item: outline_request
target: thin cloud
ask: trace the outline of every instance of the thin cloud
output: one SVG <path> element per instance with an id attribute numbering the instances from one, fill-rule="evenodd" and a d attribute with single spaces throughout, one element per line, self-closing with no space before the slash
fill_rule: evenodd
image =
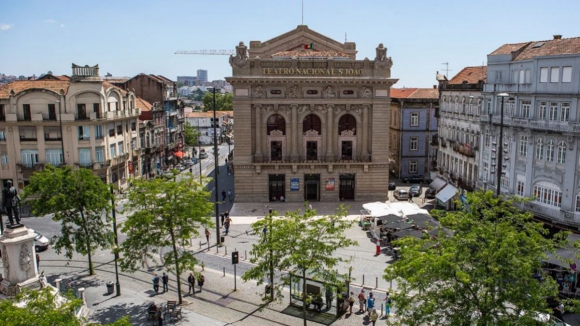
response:
<path id="1" fill-rule="evenodd" d="M 43 21 L 45 23 L 49 23 L 54 24 L 52 23 L 57 23 L 57 21 L 51 19 L 48 19 Z"/>
<path id="2" fill-rule="evenodd" d="M 1 31 L 5 31 L 10 29 L 14 27 L 13 26 L 12 24 L 0 23 L 0 29 Z"/>
<path id="3" fill-rule="evenodd" d="M 60 27 L 63 28 L 65 27 L 65 24 L 61 24 Z"/>

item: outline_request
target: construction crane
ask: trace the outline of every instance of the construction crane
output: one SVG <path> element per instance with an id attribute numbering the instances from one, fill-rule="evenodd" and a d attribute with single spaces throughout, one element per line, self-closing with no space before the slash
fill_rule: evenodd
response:
<path id="1" fill-rule="evenodd" d="M 183 50 L 175 52 L 175 54 L 189 54 L 208 55 L 233 55 L 236 53 L 235 50 L 204 50 L 184 51 Z"/>

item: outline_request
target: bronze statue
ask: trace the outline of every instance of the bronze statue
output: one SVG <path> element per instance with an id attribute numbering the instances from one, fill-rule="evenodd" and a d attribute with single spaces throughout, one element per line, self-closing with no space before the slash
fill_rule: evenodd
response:
<path id="1" fill-rule="evenodd" d="M 20 198 L 18 195 L 17 189 L 13 186 L 12 181 L 6 181 L 6 185 L 2 192 L 2 208 L 4 209 L 8 216 L 11 226 L 17 225 L 21 224 L 20 219 L 18 207 L 20 203 Z"/>

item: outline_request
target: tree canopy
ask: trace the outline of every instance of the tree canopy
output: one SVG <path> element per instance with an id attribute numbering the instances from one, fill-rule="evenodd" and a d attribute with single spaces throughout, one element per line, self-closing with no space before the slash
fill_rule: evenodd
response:
<path id="1" fill-rule="evenodd" d="M 39 326 L 67 325 L 68 326 L 82 326 L 84 323 L 74 315 L 75 311 L 82 306 L 82 300 L 67 295 L 68 300 L 55 300 L 55 295 L 48 286 L 43 289 L 36 291 L 32 291 L 25 289 L 13 299 L 5 300 L 0 301 L 0 324 L 6 326 L 28 326 L 32 325 Z M 128 317 L 124 317 L 109 325 L 110 326 L 131 326 Z M 21 302 L 27 302 L 23 305 L 14 305 Z M 89 326 L 97 326 L 100 324 L 89 324 Z"/>
<path id="2" fill-rule="evenodd" d="M 122 255 L 120 267 L 126 271 L 136 271 L 148 259 L 155 261 L 162 248 L 168 247 L 172 249 L 163 254 L 164 262 L 169 270 L 175 272 L 179 299 L 180 304 L 182 302 L 180 274 L 185 270 L 194 268 L 196 260 L 193 254 L 189 251 L 183 250 L 183 247 L 188 246 L 192 238 L 199 235 L 199 227 L 212 227 L 211 214 L 213 207 L 213 203 L 209 201 L 210 193 L 201 185 L 193 180 L 190 174 L 167 180 L 160 178 L 146 180 L 134 179 L 128 195 L 128 201 L 125 205 L 126 209 L 130 214 L 123 226 L 122 230 L 127 236 L 120 249 Z"/>
<path id="3" fill-rule="evenodd" d="M 546 298 L 558 296 L 558 287 L 554 280 L 542 271 L 542 262 L 546 252 L 553 252 L 564 236 L 549 238 L 542 225 L 531 220 L 532 213 L 522 212 L 516 205 L 517 198 L 494 198 L 492 191 L 467 194 L 467 205 L 460 211 L 437 214 L 442 225 L 453 230 L 453 236 L 441 231 L 437 238 L 427 237 L 420 239 L 406 237 L 396 241 L 395 246 L 400 247 L 401 258 L 386 268 L 384 277 L 388 280 L 397 280 L 398 288 L 392 299 L 399 318 L 395 325 L 521 325 L 532 324 L 535 312 L 548 312 Z"/>
<path id="4" fill-rule="evenodd" d="M 216 92 L 215 97 L 216 95 L 216 111 L 229 111 L 233 110 L 233 95 L 230 93 L 221 94 Z M 213 93 L 209 92 L 206 92 L 203 97 L 202 101 L 204 104 L 204 111 L 213 111 Z"/>
<path id="5" fill-rule="evenodd" d="M 252 224 L 253 231 L 261 236 L 261 240 L 252 246 L 250 262 L 255 265 L 241 277 L 245 280 L 255 279 L 260 286 L 267 279 L 273 279 L 274 270 L 285 273 L 289 271 L 302 276 L 302 289 L 306 289 L 306 276 L 311 277 L 335 286 L 342 286 L 343 282 L 347 276 L 338 273 L 335 268 L 339 263 L 348 261 L 347 258 L 333 255 L 338 250 L 358 243 L 346 237 L 344 233 L 354 222 L 346 219 L 346 209 L 341 205 L 337 210 L 337 215 L 317 217 L 315 210 L 309 209 L 305 204 L 305 212 L 293 211 L 286 212 L 286 216 L 280 216 L 274 211 L 264 219 Z M 290 283 L 289 274 L 282 274 L 281 283 L 275 284 L 271 283 L 271 293 L 270 300 L 283 298 L 282 287 Z M 302 301 L 310 303 L 312 299 L 304 290 L 302 294 Z M 304 325 L 306 325 L 306 305 L 303 305 L 303 313 Z M 262 232 L 266 227 L 266 233 Z"/>
<path id="6" fill-rule="evenodd" d="M 24 189 L 23 200 L 27 200 L 31 207 L 32 213 L 36 216 L 43 216 L 54 213 L 53 220 L 60 222 L 61 228 L 60 234 L 53 237 L 52 242 L 54 248 L 59 255 L 64 250 L 66 258 L 72 259 L 74 251 L 87 256 L 89 265 L 89 274 L 93 276 L 94 272 L 92 264 L 92 255 L 96 249 L 109 247 L 112 243 L 113 235 L 111 221 L 111 194 L 108 186 L 98 177 L 93 174 L 91 170 L 82 168 L 74 168 L 67 166 L 57 168 L 48 164 L 41 172 L 34 173 L 30 178 L 29 183 Z"/>
<path id="7" fill-rule="evenodd" d="M 183 136 L 184 136 L 184 141 L 186 146 L 190 146 L 192 147 L 198 144 L 197 143 L 197 142 L 200 135 L 199 131 L 188 122 L 185 125 Z"/>

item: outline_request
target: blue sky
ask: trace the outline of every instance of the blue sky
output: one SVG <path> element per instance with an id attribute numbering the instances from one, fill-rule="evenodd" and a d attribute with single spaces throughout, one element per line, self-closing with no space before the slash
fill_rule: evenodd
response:
<path id="1" fill-rule="evenodd" d="M 195 75 L 198 68 L 208 70 L 210 81 L 232 75 L 227 56 L 189 55 L 174 55 L 176 50 L 233 49 L 240 40 L 248 44 L 252 40 L 265 41 L 290 30 L 301 24 L 301 0 L 243 0 L 199 1 L 195 0 L 129 1 L 1 0 L 0 5 L 0 73 L 18 75 L 42 74 L 50 70 L 57 74 L 70 74 L 71 63 L 100 65 L 102 75 L 109 72 L 115 76 L 133 76 L 141 72 L 159 74 L 175 80 L 177 75 Z M 435 72 L 445 70 L 444 62 L 449 62 L 450 76 L 456 74 L 465 66 L 480 65 L 486 62 L 486 55 L 505 43 L 551 39 L 553 34 L 561 34 L 565 37 L 580 36 L 580 25 L 577 21 L 577 14 L 580 10 L 580 0 L 436 1 L 432 0 L 412 1 L 371 0 L 304 0 L 304 24 L 314 30 L 343 43 L 346 32 L 348 41 L 357 42 L 358 59 L 374 59 L 377 43 L 384 43 L 394 63 L 391 77 L 400 79 L 396 87 L 430 87 L 435 84 Z"/>

